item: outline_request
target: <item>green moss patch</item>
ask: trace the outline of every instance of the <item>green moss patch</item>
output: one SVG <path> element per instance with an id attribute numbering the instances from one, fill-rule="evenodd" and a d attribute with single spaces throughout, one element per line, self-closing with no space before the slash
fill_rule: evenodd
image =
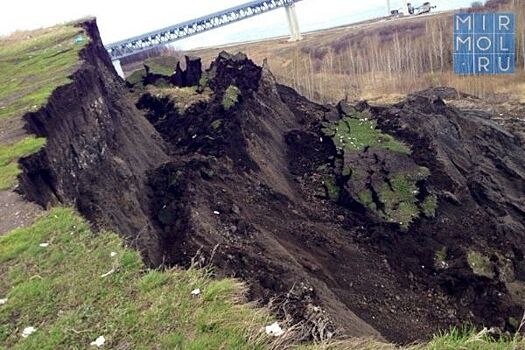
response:
<path id="1" fill-rule="evenodd" d="M 176 66 L 179 61 L 178 57 L 170 56 L 159 56 L 157 57 L 149 58 L 144 61 L 144 65 L 147 65 L 150 69 L 150 73 L 163 75 L 166 76 L 171 76 L 174 72 Z"/>
<path id="2" fill-rule="evenodd" d="M 232 107 L 238 102 L 238 98 L 240 94 L 240 92 L 239 88 L 234 85 L 231 85 L 225 90 L 224 95 L 222 100 L 222 104 L 225 110 L 229 110 Z"/>
<path id="3" fill-rule="evenodd" d="M 373 200 L 372 194 L 370 191 L 366 190 L 358 193 L 358 198 L 361 204 L 362 204 L 368 208 L 375 211 L 377 210 L 377 206 Z"/>
<path id="4" fill-rule="evenodd" d="M 489 258 L 480 253 L 472 250 L 467 252 L 467 261 L 469 265 L 475 274 L 486 277 L 490 278 L 494 278 L 494 272 L 492 268 L 492 265 Z"/>
<path id="5" fill-rule="evenodd" d="M 160 97 L 168 97 L 174 104 L 180 114 L 182 114 L 190 107 L 195 104 L 199 102 L 206 102 L 210 100 L 212 93 L 211 89 L 207 88 L 200 92 L 197 91 L 197 87 L 162 87 L 149 85 L 146 90 L 155 96 Z"/>
<path id="6" fill-rule="evenodd" d="M 149 270 L 145 268 L 138 253 L 125 247 L 117 235 L 106 232 L 94 234 L 86 223 L 70 209 L 54 209 L 29 227 L 18 229 L 0 238 L 0 298 L 8 300 L 0 308 L 0 348 L 19 349 L 57 349 L 90 348 L 89 344 L 101 335 L 106 338 L 105 349 L 263 349 L 270 341 L 259 330 L 269 321 L 266 313 L 239 302 L 244 290 L 243 285 L 232 279 L 212 279 L 207 271 L 193 269 L 187 270 L 172 269 L 163 271 Z M 25 327 L 33 327 L 37 330 L 26 339 L 20 335 Z M 194 296 L 191 291 L 200 288 L 200 295 Z"/>
<path id="7" fill-rule="evenodd" d="M 430 194 L 421 202 L 418 198 L 419 193 L 418 182 L 426 178 L 429 174 L 428 169 L 420 166 L 417 172 L 399 172 L 391 174 L 384 178 L 380 176 L 370 179 L 360 172 L 353 172 L 349 181 L 356 183 L 357 187 L 365 188 L 356 194 L 358 201 L 366 207 L 374 212 L 386 221 L 398 223 L 402 228 L 408 228 L 411 223 L 422 214 L 422 210 L 428 216 L 428 212 L 421 208 L 428 206 L 428 202 L 434 203 L 436 195 Z M 373 182 L 377 197 L 374 201 L 373 194 L 373 189 L 363 186 L 369 181 Z M 436 211 L 434 205 L 429 210 Z M 434 198 L 428 201 L 428 197 Z M 381 178 L 381 182 L 377 181 Z"/>
<path id="8" fill-rule="evenodd" d="M 421 206 L 422 209 L 424 214 L 428 217 L 434 217 L 438 206 L 437 196 L 434 194 L 430 194 L 422 201 Z"/>
<path id="9" fill-rule="evenodd" d="M 214 120 L 211 124 L 211 126 L 213 130 L 217 130 L 221 127 L 223 122 L 222 119 L 216 119 L 218 120 Z"/>
<path id="10" fill-rule="evenodd" d="M 322 133 L 332 138 L 336 148 L 343 157 L 344 163 L 341 170 L 341 175 L 348 179 L 347 188 L 358 201 L 386 221 L 398 223 L 402 228 L 407 228 L 413 220 L 423 213 L 429 217 L 433 216 L 437 207 L 437 197 L 431 193 L 420 200 L 418 182 L 428 177 L 430 173 L 428 169 L 417 165 L 414 161 L 409 158 L 411 153 L 410 147 L 392 136 L 382 132 L 377 126 L 377 122 L 373 120 L 368 112 L 355 112 L 336 122 L 323 123 Z"/>
<path id="11" fill-rule="evenodd" d="M 324 134 L 333 138 L 334 143 L 338 150 L 345 152 L 360 152 L 369 147 L 386 149 L 395 152 L 410 154 L 410 148 L 401 142 L 396 140 L 390 135 L 384 133 L 377 129 L 377 125 L 376 121 L 370 119 L 370 116 L 366 113 L 357 112 L 353 115 L 344 117 L 339 121 L 335 123 L 325 123 L 323 130 Z"/>
<path id="12" fill-rule="evenodd" d="M 412 220 L 419 215 L 419 210 L 417 204 L 417 200 L 418 188 L 416 184 L 418 178 L 410 174 L 404 174 L 400 173 L 390 177 L 389 183 L 384 183 L 379 194 L 379 198 L 384 206 L 384 209 L 382 214 L 387 220 L 399 223 L 400 226 L 404 227 L 408 227 Z"/>
<path id="13" fill-rule="evenodd" d="M 0 190 L 5 190 L 10 188 L 15 185 L 17 176 L 20 172 L 17 162 L 18 159 L 36 152 L 45 144 L 45 138 L 26 137 L 15 143 L 8 145 L 0 145 Z"/>
<path id="14" fill-rule="evenodd" d="M 448 255 L 448 251 L 447 247 L 442 247 L 435 252 L 434 257 L 434 267 L 438 269 L 443 269 L 448 267 L 447 259 Z"/>
<path id="15" fill-rule="evenodd" d="M 136 87 L 143 87 L 143 79 L 146 75 L 145 70 L 146 69 L 142 68 L 132 72 L 126 79 L 127 82 L 132 85 Z"/>
<path id="16" fill-rule="evenodd" d="M 339 197 L 340 191 L 339 187 L 336 185 L 333 179 L 329 177 L 325 177 L 323 180 L 323 184 L 326 190 L 326 192 L 329 198 L 334 201 L 337 201 Z"/>

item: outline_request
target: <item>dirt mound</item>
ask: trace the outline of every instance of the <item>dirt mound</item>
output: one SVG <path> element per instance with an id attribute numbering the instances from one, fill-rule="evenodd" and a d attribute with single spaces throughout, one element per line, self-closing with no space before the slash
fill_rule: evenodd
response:
<path id="1" fill-rule="evenodd" d="M 319 337 L 336 332 L 357 336 L 383 336 L 390 340 L 405 342 L 428 337 L 439 329 L 468 322 L 512 330 L 522 313 L 525 273 L 523 246 L 525 185 L 524 150 L 513 134 L 471 111 L 461 111 L 446 104 L 441 98 L 453 96 L 447 89 L 431 90 L 410 96 L 403 102 L 394 106 L 371 107 L 364 103 L 356 105 L 323 106 L 310 102 L 290 88 L 277 84 L 268 69 L 256 65 L 245 56 L 222 53 L 200 78 L 194 94 L 211 88 L 211 96 L 179 111 L 169 97 L 146 94 L 137 101 L 147 120 L 132 107 L 95 34 L 90 26 L 95 41 L 85 53 L 85 67 L 74 77 L 72 86 L 56 92 L 47 113 L 28 116 L 30 129 L 48 138 L 46 149 L 24 161 L 23 189 L 28 197 L 46 206 L 56 202 L 76 205 L 79 211 L 98 224 L 111 226 L 139 245 L 151 265 L 214 264 L 218 272 L 247 280 L 253 300 L 272 301 L 279 316 L 306 323 L 309 337 Z"/>

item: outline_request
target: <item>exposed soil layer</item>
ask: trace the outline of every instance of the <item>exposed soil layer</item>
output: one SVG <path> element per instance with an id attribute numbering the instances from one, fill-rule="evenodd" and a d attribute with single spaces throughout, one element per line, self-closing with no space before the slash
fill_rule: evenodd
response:
<path id="1" fill-rule="evenodd" d="M 99 228 L 108 228 L 121 233 L 141 249 L 146 260 L 153 264 L 161 264 L 161 248 L 148 218 L 148 190 L 146 186 L 146 171 L 156 167 L 168 159 L 164 151 L 164 142 L 127 97 L 122 80 L 116 75 L 112 64 L 102 44 L 95 21 L 83 24 L 92 41 L 81 52 L 82 66 L 71 78 L 73 82 L 55 90 L 44 109 L 25 115 L 27 131 L 48 138 L 44 150 L 20 161 L 23 172 L 19 179 L 21 190 L 27 198 L 45 207 L 59 204 L 75 206 L 83 215 Z"/>
<path id="2" fill-rule="evenodd" d="M 85 24 L 94 40 L 83 53 L 85 62 L 70 86 L 56 90 L 45 110 L 27 116 L 28 129 L 49 139 L 43 151 L 24 160 L 21 187 L 28 198 L 46 206 L 57 203 L 72 204 L 93 223 L 115 229 L 139 246 L 150 265 L 214 264 L 220 273 L 247 280 L 252 300 L 273 301 L 278 316 L 307 323 L 308 337 L 335 332 L 356 336 L 377 336 L 402 343 L 425 338 L 441 329 L 467 322 L 511 330 L 521 318 L 525 276 L 524 246 L 525 218 L 525 151 L 515 135 L 474 112 L 449 107 L 441 97 L 443 89 L 414 94 L 398 105 L 370 108 L 365 102 L 355 106 L 323 106 L 310 102 L 288 87 L 278 85 L 268 69 L 257 66 L 243 55 L 220 54 L 206 73 L 205 85 L 214 92 L 209 100 L 193 104 L 181 114 L 169 99 L 146 94 L 137 101 L 146 118 L 131 104 L 102 47 L 94 23 Z M 324 131 L 350 115 L 365 115 L 378 135 L 377 142 L 387 141 L 407 152 L 396 153 L 387 147 L 342 148 L 339 142 Z M 396 199 L 395 174 L 409 174 L 425 167 L 429 173 L 411 183 L 408 199 Z M 405 205 L 411 210 L 409 224 L 393 220 Z M 424 207 L 426 197 L 436 196 L 436 207 Z M 370 191 L 370 202 L 358 194 Z"/>

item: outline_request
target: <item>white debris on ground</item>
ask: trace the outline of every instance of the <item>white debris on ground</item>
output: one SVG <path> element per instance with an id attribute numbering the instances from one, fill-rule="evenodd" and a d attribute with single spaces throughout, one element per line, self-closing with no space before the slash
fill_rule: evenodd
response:
<path id="1" fill-rule="evenodd" d="M 114 273 L 115 271 L 115 269 L 111 269 L 111 270 L 104 274 L 99 277 L 104 278 Z"/>
<path id="2" fill-rule="evenodd" d="M 191 294 L 193 296 L 199 296 L 201 292 L 202 291 L 198 288 L 193 290 L 192 289 Z"/>
<path id="3" fill-rule="evenodd" d="M 265 327 L 266 334 L 273 336 L 278 337 L 284 334 L 285 333 L 284 331 L 277 322 L 274 322 L 274 323 L 270 325 Z"/>
<path id="4" fill-rule="evenodd" d="M 91 346 L 95 346 L 99 348 L 103 346 L 105 342 L 106 341 L 104 336 L 100 336 L 96 338 L 96 340 L 91 342 L 90 344 Z"/>
<path id="5" fill-rule="evenodd" d="M 1 297 L 0 300 L 0 305 L 2 305 L 6 304 L 6 303 L 8 299 L 6 298 L 2 299 Z"/>
<path id="6" fill-rule="evenodd" d="M 26 338 L 30 335 L 36 331 L 36 328 L 35 328 L 31 326 L 23 329 L 22 333 L 22 337 L 25 338 Z"/>
<path id="7" fill-rule="evenodd" d="M 45 248 L 49 246 L 49 243 L 45 242 L 47 243 L 43 243 L 39 244 L 39 246 Z"/>
<path id="8" fill-rule="evenodd" d="M 220 213 L 221 212 L 217 211 L 212 212 L 216 215 L 220 215 Z"/>
<path id="9" fill-rule="evenodd" d="M 118 254 L 115 252 L 111 252 L 110 255 L 112 257 L 114 257 Z"/>

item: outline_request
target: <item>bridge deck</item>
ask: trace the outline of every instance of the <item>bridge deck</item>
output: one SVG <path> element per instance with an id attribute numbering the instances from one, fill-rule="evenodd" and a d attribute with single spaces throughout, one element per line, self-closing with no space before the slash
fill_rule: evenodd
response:
<path id="1" fill-rule="evenodd" d="M 106 48 L 112 60 L 116 60 L 144 51 L 204 32 L 264 13 L 282 7 L 289 6 L 301 0 L 256 0 L 241 5 L 230 8 L 195 19 L 187 21 L 171 26 L 113 43 L 106 45 Z"/>

